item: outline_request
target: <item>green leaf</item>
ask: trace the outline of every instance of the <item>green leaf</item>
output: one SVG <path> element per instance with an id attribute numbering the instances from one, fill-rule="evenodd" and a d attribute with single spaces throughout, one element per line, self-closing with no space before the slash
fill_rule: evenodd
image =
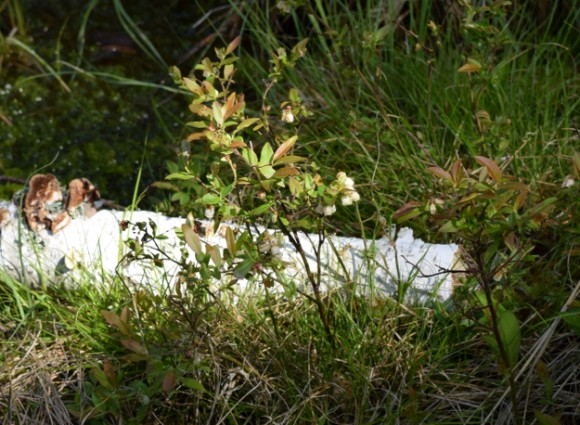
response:
<path id="1" fill-rule="evenodd" d="M 188 388 L 200 391 L 205 392 L 206 390 L 202 383 L 198 381 L 191 378 L 181 377 L 179 380 L 181 384 Z"/>
<path id="2" fill-rule="evenodd" d="M 266 142 L 263 146 L 261 151 L 259 165 L 261 166 L 265 166 L 270 164 L 274 153 L 270 143 Z"/>
<path id="3" fill-rule="evenodd" d="M 215 205 L 221 203 L 222 199 L 218 196 L 214 194 L 210 193 L 207 193 L 201 197 L 198 201 L 200 203 L 204 205 Z"/>
<path id="4" fill-rule="evenodd" d="M 239 131 L 252 125 L 258 121 L 260 120 L 257 118 L 249 118 L 244 120 L 236 127 L 236 128 L 235 132 L 239 132 Z"/>
<path id="5" fill-rule="evenodd" d="M 561 425 L 561 423 L 558 415 L 555 417 L 543 413 L 537 410 L 534 410 L 534 414 L 540 425 Z"/>
<path id="6" fill-rule="evenodd" d="M 273 177 L 276 172 L 274 168 L 273 167 L 269 165 L 267 165 L 259 167 L 259 169 L 261 173 L 266 179 L 271 179 L 269 178 Z"/>
<path id="7" fill-rule="evenodd" d="M 257 155 L 255 153 L 252 148 L 246 148 L 242 149 L 242 155 L 246 162 L 251 166 L 257 165 L 258 161 Z"/>
<path id="8" fill-rule="evenodd" d="M 573 308 L 566 312 L 561 314 L 562 318 L 567 325 L 579 335 L 580 335 L 580 308 Z"/>
<path id="9" fill-rule="evenodd" d="M 500 336 L 506 352 L 509 362 L 509 367 L 513 367 L 517 362 L 519 354 L 521 339 L 521 334 L 519 321 L 513 312 L 509 310 L 505 310 L 503 311 L 498 311 L 498 324 Z"/>
<path id="10" fill-rule="evenodd" d="M 552 197 L 546 199 L 540 203 L 529 209 L 524 213 L 527 218 L 533 218 L 539 215 L 544 213 L 548 213 L 553 208 L 553 204 L 557 201 L 557 197 Z"/>
<path id="11" fill-rule="evenodd" d="M 255 263 L 256 262 L 252 259 L 248 258 L 244 260 L 234 269 L 234 276 L 238 279 L 244 279 L 248 274 L 251 270 Z"/>
<path id="12" fill-rule="evenodd" d="M 95 379 L 105 388 L 106 388 L 113 391 L 114 387 L 109 380 L 105 372 L 99 368 L 97 367 L 93 367 L 90 372 L 91 376 Z"/>
<path id="13" fill-rule="evenodd" d="M 173 173 L 169 174 L 166 178 L 168 180 L 191 180 L 196 178 L 193 174 L 182 172 L 176 172 L 178 173 Z"/>
<path id="14" fill-rule="evenodd" d="M 293 155 L 288 155 L 280 158 L 274 161 L 274 165 L 278 165 L 305 161 L 309 158 Z"/>
<path id="15" fill-rule="evenodd" d="M 233 255 L 231 256 L 235 256 L 237 251 L 235 234 L 234 233 L 233 229 L 229 226 L 227 226 L 226 229 L 226 238 L 225 236 L 228 251 Z"/>
<path id="16" fill-rule="evenodd" d="M 221 106 L 218 102 L 213 102 L 212 107 L 212 114 L 215 121 L 219 127 L 222 127 L 224 122 L 224 118 L 223 113 Z"/>
<path id="17" fill-rule="evenodd" d="M 448 221 L 442 225 L 438 230 L 438 232 L 445 233 L 453 233 L 458 232 L 459 229 L 456 226 L 452 221 Z"/>
<path id="18" fill-rule="evenodd" d="M 193 121 L 185 123 L 187 126 L 195 128 L 200 128 L 205 129 L 209 126 L 208 125 L 205 121 Z"/>
<path id="19" fill-rule="evenodd" d="M 268 203 L 267 203 L 260 206 L 251 210 L 248 214 L 251 216 L 258 216 L 268 211 L 273 204 L 272 202 Z"/>

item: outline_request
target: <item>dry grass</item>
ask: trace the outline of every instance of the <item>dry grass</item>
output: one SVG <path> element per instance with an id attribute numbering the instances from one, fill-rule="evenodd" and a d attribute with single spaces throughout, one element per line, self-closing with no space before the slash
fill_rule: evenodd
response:
<path id="1" fill-rule="evenodd" d="M 204 385 L 204 392 L 189 388 L 181 380 L 169 391 L 158 390 L 148 396 L 149 410 L 137 423 L 173 424 L 178 423 L 249 423 L 272 424 L 308 423 L 316 420 L 332 424 L 405 423 L 512 424 L 511 405 L 505 395 L 506 388 L 492 353 L 477 335 L 457 343 L 440 344 L 446 333 L 443 322 L 439 323 L 428 309 L 398 308 L 396 304 L 375 305 L 372 313 L 361 311 L 371 306 L 360 303 L 359 310 L 344 311 L 342 301 L 333 300 L 337 344 L 334 350 L 324 339 L 324 332 L 316 322 L 316 309 L 304 299 L 294 301 L 280 300 L 273 306 L 252 304 L 226 309 L 219 307 L 199 327 L 195 338 L 187 337 L 187 329 L 181 329 L 182 336 L 170 341 L 151 343 L 148 349 L 163 351 L 163 363 L 172 363 L 180 374 Z M 59 329 L 60 335 L 52 340 L 46 338 L 46 332 L 25 332 L 17 338 L 3 341 L 4 367 L 0 373 L 0 411 L 4 424 L 39 424 L 122 423 L 135 417 L 145 400 L 125 390 L 138 381 L 153 385 L 151 369 L 159 366 L 153 359 L 144 364 L 127 360 L 127 355 L 112 347 L 109 353 L 79 352 L 79 335 L 72 329 Z M 526 366 L 528 357 L 536 355 L 538 340 L 546 344 L 541 359 L 547 370 L 542 377 L 532 365 L 520 378 L 518 398 L 526 423 L 532 423 L 535 409 L 554 415 L 561 412 L 561 424 L 575 424 L 580 418 L 578 395 L 580 391 L 580 347 L 578 335 L 565 332 L 560 327 L 550 333 L 549 338 L 529 337 L 523 342 L 520 366 Z M 103 412 L 90 398 L 101 391 L 91 369 L 107 360 L 111 362 L 121 382 L 112 394 L 120 400 L 121 412 Z M 148 322 L 149 339 L 153 341 L 163 330 Z M 84 409 L 78 409 L 78 400 L 84 400 Z M 272 310 L 276 317 L 276 327 L 272 319 Z M 450 332 L 455 324 L 448 322 Z"/>

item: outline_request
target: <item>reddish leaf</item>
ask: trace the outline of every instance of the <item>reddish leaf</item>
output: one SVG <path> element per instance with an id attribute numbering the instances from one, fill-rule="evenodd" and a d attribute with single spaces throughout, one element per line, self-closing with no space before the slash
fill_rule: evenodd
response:
<path id="1" fill-rule="evenodd" d="M 209 255 L 212 260 L 217 267 L 221 267 L 222 263 L 222 261 L 220 251 L 216 246 L 211 245 L 207 244 L 206 247 L 206 251 Z"/>
<path id="2" fill-rule="evenodd" d="M 291 166 L 287 166 L 276 171 L 276 172 L 273 177 L 285 177 L 293 175 L 297 175 L 301 173 L 295 168 Z"/>
<path id="3" fill-rule="evenodd" d="M 121 340 L 121 344 L 127 349 L 137 354 L 144 355 L 148 355 L 148 350 L 143 346 L 135 340 L 130 338 L 128 339 L 123 339 Z"/>
<path id="4" fill-rule="evenodd" d="M 393 215 L 393 219 L 398 219 L 418 209 L 421 205 L 420 203 L 415 201 L 412 201 L 405 204 L 398 209 Z"/>
<path id="5" fill-rule="evenodd" d="M 451 175 L 454 182 L 457 183 L 461 181 L 464 175 L 463 168 L 462 164 L 460 160 L 456 160 L 458 161 L 455 161 L 451 168 Z"/>
<path id="6" fill-rule="evenodd" d="M 237 48 L 240 43 L 241 39 L 241 36 L 237 36 L 227 47 L 226 51 L 226 55 L 230 54 Z"/>
<path id="7" fill-rule="evenodd" d="M 273 159 L 273 161 L 275 161 L 282 157 L 293 147 L 297 140 L 297 136 L 295 135 L 284 142 L 279 146 L 274 154 Z"/>
<path id="8" fill-rule="evenodd" d="M 119 328 L 120 319 L 117 314 L 111 311 L 102 310 L 101 313 L 105 319 L 108 324 L 115 327 Z"/>
<path id="9" fill-rule="evenodd" d="M 162 382 L 162 388 L 163 392 L 167 394 L 168 393 L 173 389 L 176 383 L 176 376 L 175 372 L 171 371 L 168 371 L 164 376 Z"/>
<path id="10" fill-rule="evenodd" d="M 130 318 L 130 311 L 128 306 L 125 306 L 121 311 L 120 320 L 125 323 L 128 323 Z"/>
<path id="11" fill-rule="evenodd" d="M 435 175 L 452 183 L 454 181 L 452 177 L 448 172 L 437 166 L 432 166 L 434 167 L 428 167 L 427 170 L 428 171 Z"/>
<path id="12" fill-rule="evenodd" d="M 108 381 L 113 387 L 117 387 L 117 382 L 115 370 L 113 364 L 108 360 L 104 360 L 103 363 L 103 371 Z"/>
<path id="13" fill-rule="evenodd" d="M 502 181 L 502 172 L 498 165 L 492 160 L 488 158 L 481 156 L 475 156 L 475 160 L 479 163 L 486 168 L 489 176 L 497 182 Z"/>
<path id="14" fill-rule="evenodd" d="M 576 177 L 580 177 L 580 152 L 575 152 L 573 157 L 572 159 L 574 167 L 574 172 L 576 176 Z"/>

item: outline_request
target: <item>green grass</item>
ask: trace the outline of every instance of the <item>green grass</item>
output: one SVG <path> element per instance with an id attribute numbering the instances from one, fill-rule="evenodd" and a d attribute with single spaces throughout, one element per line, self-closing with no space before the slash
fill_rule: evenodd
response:
<path id="1" fill-rule="evenodd" d="M 514 423 L 507 382 L 491 349 L 481 336 L 487 331 L 477 324 L 479 309 L 466 293 L 458 293 L 453 306 L 405 306 L 391 299 L 362 299 L 335 292 L 324 297 L 334 341 L 331 345 L 315 305 L 303 297 L 247 300 L 234 305 L 215 300 L 193 286 L 182 296 L 161 296 L 142 291 L 131 294 L 118 279 L 105 288 L 88 279 L 73 289 L 56 286 L 33 290 L 2 274 L 0 278 L 0 416 L 5 424 L 77 423 L 218 424 L 449 424 Z M 436 2 L 408 2 L 400 12 L 391 9 L 395 2 L 369 1 L 360 7 L 343 0 L 332 2 L 311 2 L 282 16 L 269 1 L 249 8 L 232 1 L 232 8 L 240 14 L 243 37 L 238 83 L 247 95 L 249 109 L 259 111 L 263 80 L 268 72 L 267 53 L 309 37 L 308 54 L 286 75 L 287 81 L 272 93 L 280 103 L 294 85 L 315 115 L 300 124 L 301 147 L 328 177 L 342 170 L 353 176 L 363 199 L 360 208 L 367 235 L 380 234 L 380 217 L 387 218 L 406 201 L 428 199 L 441 189 L 424 169 L 432 165 L 447 166 L 459 157 L 468 164 L 475 154 L 494 158 L 511 174 L 547 194 L 558 190 L 565 176 L 573 173 L 572 157 L 578 149 L 579 83 L 577 56 L 579 10 L 557 1 L 540 26 L 532 14 L 521 11 L 491 20 L 502 36 L 480 44 L 459 31 L 459 17 Z M 566 227 L 544 236 L 534 264 L 512 282 L 515 291 L 529 291 L 515 301 L 524 337 L 515 371 L 519 390 L 516 396 L 524 423 L 537 423 L 534 410 L 559 418 L 562 425 L 578 422 L 580 343 L 574 327 L 558 319 L 563 305 L 578 312 L 578 207 Z M 81 78 L 111 80 L 149 87 L 167 87 L 156 80 L 96 71 L 83 61 L 84 76 L 66 64 L 59 68 L 30 45 L 12 41 L 10 47 L 17 47 L 44 66 L 44 72 L 82 99 L 92 87 Z M 117 16 L 156 69 L 167 59 L 121 1 L 115 1 Z M 162 108 L 167 99 L 160 89 L 146 105 L 152 105 L 161 129 L 159 138 L 167 143 L 173 135 L 172 122 L 188 120 Z M 361 234 L 358 218 L 343 208 L 332 225 L 343 233 Z M 486 65 L 484 76 L 457 73 L 468 57 L 475 57 Z M 80 60 L 84 60 L 84 34 L 93 17 L 94 1 L 84 14 L 78 35 Z M 424 239 L 443 240 L 422 222 L 412 224 Z M 441 25 L 438 39 L 427 29 L 430 19 Z M 478 125 L 476 111 L 487 111 L 491 121 Z M 193 148 L 202 170 L 208 152 Z M 13 1 L 14 20 L 23 26 L 19 4 Z M 124 147 L 139 161 L 142 148 Z M 95 99 L 84 104 L 88 112 L 99 109 Z M 567 198 L 570 205 L 578 204 L 577 188 Z M 131 123 L 138 123 L 138 106 L 132 105 Z M 222 28 L 208 17 L 204 28 Z M 162 209 L 178 208 L 166 200 Z M 47 88 L 36 88 L 45 97 Z"/>

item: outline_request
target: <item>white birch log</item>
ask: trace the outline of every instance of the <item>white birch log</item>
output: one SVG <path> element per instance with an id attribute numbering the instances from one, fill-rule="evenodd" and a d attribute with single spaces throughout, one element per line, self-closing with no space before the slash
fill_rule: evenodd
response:
<path id="1" fill-rule="evenodd" d="M 164 235 L 164 239 L 144 242 L 144 251 L 154 254 L 161 251 L 168 257 L 179 261 L 182 249 L 189 249 L 175 233 L 186 220 L 179 218 L 170 218 L 151 212 L 126 212 L 103 210 L 89 218 L 83 217 L 75 218 L 63 229 L 53 235 L 49 230 L 33 232 L 19 220 L 14 206 L 4 202 L 4 211 L 9 211 L 9 218 L 1 220 L 0 249 L 0 270 L 15 279 L 33 286 L 63 282 L 69 285 L 89 279 L 96 284 L 105 285 L 118 275 L 133 286 L 150 288 L 158 292 L 172 291 L 180 269 L 175 262 L 164 258 L 162 267 L 155 266 L 151 260 L 143 260 L 127 262 L 120 261 L 128 251 L 125 241 L 143 235 L 134 225 L 122 230 L 121 221 L 155 223 L 157 235 Z M 459 261 L 459 246 L 454 244 L 440 245 L 426 243 L 413 237 L 412 229 L 402 228 L 394 239 L 363 240 L 358 238 L 332 236 L 327 238 L 322 245 L 320 255 L 321 277 L 321 289 L 325 290 L 342 287 L 347 284 L 356 286 L 359 293 L 389 296 L 405 291 L 407 301 L 428 302 L 434 300 L 445 301 L 452 295 L 455 283 L 454 275 L 442 271 L 456 269 Z M 259 229 L 280 243 L 267 248 L 285 264 L 280 279 L 306 291 L 310 288 L 307 278 L 304 261 L 290 242 L 269 230 Z M 303 234 L 299 239 L 307 258 L 308 267 L 316 273 L 318 265 L 315 249 L 318 245 L 318 236 Z M 238 279 L 233 288 L 239 296 L 259 293 L 262 287 L 260 282 Z M 202 237 L 203 242 L 223 249 L 227 246 L 222 230 L 218 229 L 213 236 Z M 276 284 L 271 290 L 281 290 Z"/>

